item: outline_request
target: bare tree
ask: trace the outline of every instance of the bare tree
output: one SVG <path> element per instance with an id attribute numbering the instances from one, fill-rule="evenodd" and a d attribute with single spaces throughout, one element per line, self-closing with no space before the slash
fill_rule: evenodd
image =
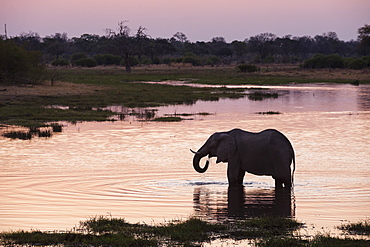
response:
<path id="1" fill-rule="evenodd" d="M 111 41 L 111 47 L 112 53 L 116 54 L 122 57 L 124 61 L 126 70 L 129 74 L 133 65 L 135 56 L 140 56 L 143 52 L 144 42 L 148 39 L 148 35 L 146 33 L 146 28 L 140 26 L 134 35 L 131 35 L 131 29 L 125 23 L 129 21 L 122 21 L 118 23 L 118 32 L 116 32 L 111 29 L 106 29 L 107 36 Z"/>

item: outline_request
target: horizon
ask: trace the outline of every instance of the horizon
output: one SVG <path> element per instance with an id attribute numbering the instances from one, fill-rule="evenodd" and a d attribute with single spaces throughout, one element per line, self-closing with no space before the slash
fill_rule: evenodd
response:
<path id="1" fill-rule="evenodd" d="M 272 33 L 279 37 L 290 35 L 294 37 L 308 36 L 312 37 L 330 32 L 335 32 L 340 40 L 349 41 L 358 39 L 358 29 L 370 23 L 370 2 L 366 0 L 355 0 L 351 1 L 339 0 L 315 0 L 308 2 L 293 0 L 283 0 L 278 3 L 267 0 L 256 2 L 248 0 L 215 1 L 211 2 L 206 0 L 201 2 L 187 1 L 153 0 L 149 2 L 142 0 L 133 2 L 126 0 L 109 0 L 104 2 L 97 0 L 81 0 L 77 2 L 69 0 L 56 0 L 52 1 L 40 0 L 29 2 L 21 0 L 13 0 L 2 4 L 0 11 L 0 34 L 5 35 L 5 23 L 8 37 L 14 37 L 24 33 L 35 32 L 41 37 L 45 37 L 59 33 L 66 33 L 68 37 L 79 37 L 84 34 L 104 35 L 107 28 L 116 30 L 120 21 L 128 21 L 127 25 L 134 31 L 140 26 L 146 27 L 148 35 L 154 38 L 171 38 L 177 32 L 183 32 L 191 42 L 200 41 L 210 41 L 215 37 L 223 37 L 228 42 L 235 40 L 242 41 L 253 36 L 263 33 Z"/>

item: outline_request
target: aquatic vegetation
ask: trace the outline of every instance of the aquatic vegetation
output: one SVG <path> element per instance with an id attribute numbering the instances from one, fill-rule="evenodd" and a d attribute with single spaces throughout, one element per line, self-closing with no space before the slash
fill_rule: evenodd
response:
<path id="1" fill-rule="evenodd" d="M 366 219 L 356 223 L 352 223 L 344 224 L 338 227 L 341 230 L 346 231 L 352 233 L 359 234 L 363 234 L 370 235 L 370 219 Z"/>
<path id="2" fill-rule="evenodd" d="M 7 132 L 3 134 L 3 136 L 8 138 L 15 139 L 28 140 L 32 138 L 32 135 L 30 131 L 25 132 L 23 131 L 9 131 L 11 132 Z"/>
<path id="3" fill-rule="evenodd" d="M 50 137 L 53 135 L 53 131 L 52 130 L 47 128 L 41 129 L 37 127 L 29 127 L 29 129 L 27 130 L 17 130 L 6 132 L 3 133 L 2 136 L 13 139 L 29 140 L 35 137 Z"/>
<path id="4" fill-rule="evenodd" d="M 265 99 L 271 99 L 269 98 L 275 99 L 279 97 L 278 93 L 274 93 L 266 92 L 257 91 L 252 93 L 247 94 L 248 99 L 255 101 L 261 101 Z"/>
<path id="5" fill-rule="evenodd" d="M 281 112 L 275 111 L 269 111 L 265 112 L 256 112 L 256 114 L 267 115 L 272 115 L 283 114 Z"/>
<path id="6" fill-rule="evenodd" d="M 304 224 L 293 219 L 276 217 L 263 217 L 215 223 L 210 223 L 195 217 L 192 217 L 186 220 L 175 220 L 158 225 L 136 224 L 127 223 L 123 218 L 116 218 L 109 215 L 107 216 L 97 216 L 85 221 L 81 221 L 78 228 L 68 232 L 59 232 L 21 231 L 0 233 L 1 244 L 7 246 L 58 245 L 71 246 L 69 245 L 88 246 L 161 246 L 165 245 L 176 246 L 198 246 L 202 243 L 217 239 L 230 239 L 241 240 L 248 239 L 254 242 L 255 246 L 308 246 L 312 247 L 321 246 L 369 246 L 370 240 L 360 240 L 347 237 L 345 238 L 332 237 L 327 234 L 319 233 L 311 239 L 304 238 L 299 235 L 293 234 L 297 229 L 301 228 Z"/>
<path id="7" fill-rule="evenodd" d="M 154 119 L 151 121 L 162 122 L 179 122 L 185 119 L 181 118 L 182 117 L 159 117 Z"/>
<path id="8" fill-rule="evenodd" d="M 6 233 L 1 233 L 0 236 L 4 244 L 42 245 L 59 245 L 57 244 L 70 245 L 77 244 L 86 246 L 160 246 L 164 244 L 193 246 L 202 242 L 206 242 L 216 238 L 233 239 L 254 239 L 269 236 L 279 236 L 287 234 L 302 225 L 294 220 L 278 218 L 274 219 L 268 218 L 260 218 L 237 222 L 211 223 L 207 222 L 195 217 L 192 217 L 186 220 L 176 220 L 154 226 L 143 224 L 135 224 L 127 223 L 123 218 L 115 218 L 110 215 L 96 217 L 80 222 L 80 228 L 76 231 L 61 233 L 54 232 L 50 233 L 38 231 L 22 231 Z"/>

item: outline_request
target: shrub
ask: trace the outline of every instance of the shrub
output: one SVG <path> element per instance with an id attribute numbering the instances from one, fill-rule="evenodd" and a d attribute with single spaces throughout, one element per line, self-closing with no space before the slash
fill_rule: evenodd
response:
<path id="1" fill-rule="evenodd" d="M 238 70 L 238 71 L 243 73 L 248 72 L 250 73 L 258 71 L 258 67 L 254 65 L 248 64 L 239 64 L 241 65 L 237 65 L 236 67 Z"/>
<path id="2" fill-rule="evenodd" d="M 84 59 L 82 58 L 87 58 L 87 55 L 84 53 L 78 52 L 80 53 L 75 53 L 72 55 L 70 60 L 72 65 L 78 65 L 75 63 L 79 60 Z"/>
<path id="3" fill-rule="evenodd" d="M 210 56 L 207 60 L 206 64 L 209 65 L 213 66 L 216 65 L 217 65 L 221 63 L 221 59 L 219 57 L 215 56 Z"/>
<path id="4" fill-rule="evenodd" d="M 46 69 L 44 64 L 42 62 L 42 56 L 41 52 L 37 51 L 29 51 L 22 47 L 17 46 L 16 43 L 11 40 L 0 40 L 0 82 L 12 82 L 21 81 L 23 84 L 25 80 L 34 83 L 40 81 L 45 73 Z"/>
<path id="5" fill-rule="evenodd" d="M 360 70 L 365 68 L 369 66 L 368 65 L 366 61 L 364 59 L 360 58 L 354 58 L 356 59 L 352 59 L 348 62 L 346 67 L 350 69 Z"/>
<path id="6" fill-rule="evenodd" d="M 70 64 L 68 60 L 62 59 L 58 59 L 54 60 L 51 64 L 54 66 L 68 66 Z"/>
<path id="7" fill-rule="evenodd" d="M 140 63 L 137 57 L 134 57 L 132 60 L 132 62 L 131 66 L 136 66 Z M 126 65 L 125 59 L 122 59 L 120 63 L 123 67 L 124 66 Z"/>
<path id="8" fill-rule="evenodd" d="M 94 67 L 98 65 L 96 61 L 94 59 L 88 58 L 84 58 L 80 59 L 76 61 L 75 60 L 75 64 L 78 66 L 85 67 Z"/>
<path id="9" fill-rule="evenodd" d="M 194 66 L 198 66 L 202 65 L 201 59 L 199 57 L 195 56 L 185 56 L 182 60 L 183 63 L 190 63 Z"/>
<path id="10" fill-rule="evenodd" d="M 146 57 L 143 57 L 140 62 L 140 64 L 148 65 L 153 63 L 153 62 L 150 58 Z"/>
<path id="11" fill-rule="evenodd" d="M 98 65 L 120 65 L 122 58 L 119 56 L 118 56 L 111 54 L 97 54 L 99 55 L 95 55 L 94 58 L 96 61 Z"/>
<path id="12" fill-rule="evenodd" d="M 343 58 L 337 54 L 326 55 L 324 62 L 325 60 L 325 66 L 328 68 L 343 68 Z"/>
<path id="13" fill-rule="evenodd" d="M 326 55 L 320 54 L 316 54 L 315 57 L 305 60 L 303 66 L 305 68 L 342 68 L 344 64 L 344 59 L 337 54 Z"/>
<path id="14" fill-rule="evenodd" d="M 152 63 L 155 64 L 161 64 L 162 62 L 160 58 L 158 57 L 153 57 L 152 59 Z"/>

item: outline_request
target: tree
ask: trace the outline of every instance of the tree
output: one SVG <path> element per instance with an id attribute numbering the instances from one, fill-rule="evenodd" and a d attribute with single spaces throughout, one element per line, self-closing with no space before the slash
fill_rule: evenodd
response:
<path id="1" fill-rule="evenodd" d="M 124 24 L 128 21 L 122 21 L 118 23 L 119 28 L 117 33 L 111 29 L 107 29 L 108 38 L 110 39 L 111 43 L 111 53 L 121 56 L 124 60 L 125 67 L 127 72 L 131 74 L 131 69 L 134 63 L 135 56 L 140 56 L 143 52 L 144 42 L 148 39 L 148 35 L 146 33 L 146 28 L 140 26 L 137 31 L 135 35 L 131 35 L 131 31 L 129 27 Z"/>
<path id="2" fill-rule="evenodd" d="M 25 33 L 26 32 L 21 33 L 18 37 L 14 38 L 14 39 L 18 45 L 22 45 L 23 46 L 28 50 L 40 50 L 41 52 L 42 48 L 41 38 L 38 33 L 33 32 L 29 31 L 31 32 Z"/>
<path id="3" fill-rule="evenodd" d="M 314 40 L 309 36 L 304 36 L 300 37 L 293 37 L 296 43 L 295 42 L 294 54 L 297 54 L 301 59 L 302 60 L 307 59 L 312 52 L 313 52 L 314 46 Z"/>
<path id="4" fill-rule="evenodd" d="M 68 38 L 66 33 L 60 34 L 62 33 L 57 33 L 54 35 L 48 36 L 42 39 L 45 45 L 45 52 L 52 55 L 53 56 L 55 56 L 57 60 L 61 55 L 63 55 L 68 49 Z"/>
<path id="5" fill-rule="evenodd" d="M 99 46 L 98 46 L 100 39 L 99 35 L 86 34 L 82 34 L 79 38 L 72 38 L 74 44 L 78 50 L 79 52 L 83 52 L 91 55 L 92 54 L 96 54 L 98 51 Z"/>
<path id="6" fill-rule="evenodd" d="M 365 24 L 364 26 L 358 29 L 358 40 L 360 44 L 359 46 L 360 50 L 363 55 L 370 54 L 370 25 Z"/>
<path id="7" fill-rule="evenodd" d="M 234 40 L 231 44 L 233 55 L 237 57 L 238 59 L 243 57 L 246 53 L 247 51 L 247 47 L 245 42 Z"/>
<path id="8" fill-rule="evenodd" d="M 42 55 L 40 51 L 29 51 L 24 48 L 19 46 L 12 40 L 0 40 L 0 82 L 11 83 L 15 83 L 19 82 L 24 83 L 35 83 L 40 81 L 45 71 L 45 67 L 42 61 Z"/>
<path id="9" fill-rule="evenodd" d="M 184 33 L 180 32 L 176 32 L 173 36 L 175 39 L 183 44 L 187 42 L 188 42 L 188 38 L 187 37 Z"/>
<path id="10" fill-rule="evenodd" d="M 250 49 L 252 51 L 256 51 L 260 55 L 262 60 L 273 53 L 274 49 L 273 43 L 276 39 L 277 38 L 275 34 L 269 33 L 263 33 L 252 37 L 247 41 Z"/>
<path id="11" fill-rule="evenodd" d="M 341 52 L 341 43 L 336 33 L 334 32 L 327 32 L 329 33 L 324 33 L 321 35 L 317 35 L 314 37 L 316 49 L 316 53 L 326 54 L 332 54 L 336 53 L 340 54 Z"/>

